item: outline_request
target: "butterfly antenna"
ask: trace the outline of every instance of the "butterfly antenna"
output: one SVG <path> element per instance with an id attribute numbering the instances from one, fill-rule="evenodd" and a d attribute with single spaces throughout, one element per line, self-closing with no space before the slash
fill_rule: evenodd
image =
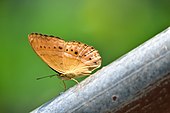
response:
<path id="1" fill-rule="evenodd" d="M 51 75 L 40 77 L 35 80 L 37 80 L 45 78 L 50 77 L 50 78 L 54 76 L 57 76 L 59 74 L 54 74 L 52 75 Z"/>

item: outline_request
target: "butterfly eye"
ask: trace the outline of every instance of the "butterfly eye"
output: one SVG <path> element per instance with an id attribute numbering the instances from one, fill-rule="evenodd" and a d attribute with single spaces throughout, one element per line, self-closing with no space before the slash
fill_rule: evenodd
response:
<path id="1" fill-rule="evenodd" d="M 55 49 L 56 49 L 55 45 L 54 48 Z"/>
<path id="2" fill-rule="evenodd" d="M 42 46 L 39 47 L 42 48 Z"/>
<path id="3" fill-rule="evenodd" d="M 89 60 L 92 60 L 90 57 Z"/>
<path id="4" fill-rule="evenodd" d="M 70 50 L 73 51 L 73 49 Z"/>

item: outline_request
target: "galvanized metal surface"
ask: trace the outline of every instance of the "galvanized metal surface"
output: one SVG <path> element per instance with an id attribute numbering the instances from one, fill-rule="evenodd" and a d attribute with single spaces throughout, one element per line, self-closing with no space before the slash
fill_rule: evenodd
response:
<path id="1" fill-rule="evenodd" d="M 113 113 L 147 113 L 158 113 L 156 112 L 151 112 L 153 108 L 153 110 L 159 108 L 159 109 L 163 108 L 164 109 L 162 113 L 168 113 L 166 108 L 170 106 L 170 99 L 169 101 L 170 94 L 169 90 L 170 82 L 169 76 L 170 70 L 170 27 L 145 43 L 140 46 L 109 65 L 103 68 L 94 74 L 90 76 L 79 84 L 71 88 L 61 95 L 48 102 L 31 112 L 34 113 Z M 152 98 L 157 95 L 158 101 L 154 101 L 156 97 Z M 159 104 L 163 105 L 163 107 L 157 107 L 161 105 Z M 162 101 L 162 100 L 168 100 L 166 101 Z M 158 92 L 158 95 L 155 93 Z M 159 103 L 160 99 L 160 104 Z"/>

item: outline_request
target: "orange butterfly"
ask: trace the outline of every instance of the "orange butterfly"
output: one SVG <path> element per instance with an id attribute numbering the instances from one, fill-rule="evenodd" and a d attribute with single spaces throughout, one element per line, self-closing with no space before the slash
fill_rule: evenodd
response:
<path id="1" fill-rule="evenodd" d="M 79 82 L 73 78 L 89 75 L 92 71 L 101 66 L 101 57 L 98 52 L 99 51 L 95 50 L 92 46 L 89 46 L 80 42 L 72 41 L 66 42 L 58 37 L 52 36 L 44 35 L 37 33 L 32 33 L 28 36 L 29 40 L 29 41 L 33 49 L 44 62 L 46 63 L 54 70 L 58 73 L 62 80 L 66 80 L 71 79 L 77 82 Z"/>

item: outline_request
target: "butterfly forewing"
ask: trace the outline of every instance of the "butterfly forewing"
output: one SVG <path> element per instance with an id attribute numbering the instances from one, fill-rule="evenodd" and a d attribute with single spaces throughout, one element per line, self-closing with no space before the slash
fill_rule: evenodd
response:
<path id="1" fill-rule="evenodd" d="M 45 62 L 52 68 L 60 73 L 63 73 L 64 72 L 63 68 L 61 64 L 62 64 L 63 52 L 64 49 L 59 49 L 62 48 L 63 48 L 65 43 L 64 40 L 59 39 L 59 38 L 50 37 L 45 35 L 46 36 L 39 34 L 30 34 L 29 36 L 29 40 L 31 45 L 35 52 L 39 55 L 41 59 Z"/>
<path id="2" fill-rule="evenodd" d="M 35 33 L 33 33 L 29 35 L 29 40 L 32 47 L 37 54 L 41 57 L 43 61 L 47 63 L 50 67 L 69 78 L 77 77 L 86 75 L 90 74 L 93 70 L 101 66 L 101 58 L 97 50 L 96 50 L 91 46 L 89 46 L 80 42 L 73 41 L 67 42 L 59 38 L 53 36 L 49 36 Z M 70 77 L 69 76 L 69 75 L 73 75 Z"/>

